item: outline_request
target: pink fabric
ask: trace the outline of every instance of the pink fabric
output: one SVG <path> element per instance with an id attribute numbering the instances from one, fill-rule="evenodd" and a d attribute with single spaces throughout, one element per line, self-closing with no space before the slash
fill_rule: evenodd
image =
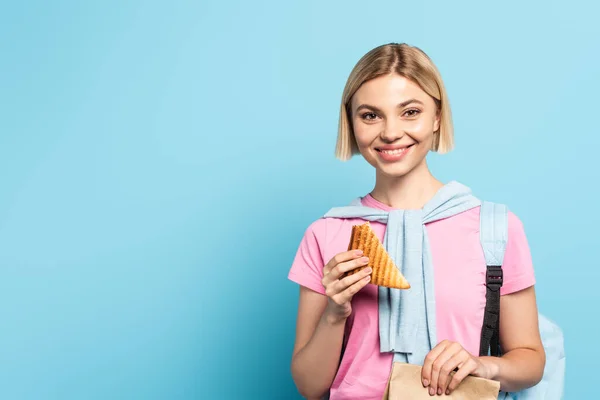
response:
<path id="1" fill-rule="evenodd" d="M 485 275 L 486 267 L 479 237 L 479 207 L 452 217 L 426 225 L 430 243 L 434 269 L 437 334 L 438 342 L 446 339 L 459 342 L 463 347 L 474 355 L 478 354 L 485 303 Z M 330 400 L 352 399 L 381 399 L 390 373 L 393 358 L 392 354 L 382 354 L 379 350 L 378 315 L 378 287 L 370 284 L 354 296 L 352 304 L 353 312 L 347 322 L 345 336 L 346 350 L 330 391 Z M 352 225 L 365 222 L 357 219 L 319 219 L 309 226 L 301 242 L 288 275 L 290 280 L 324 295 L 324 289 L 321 283 L 324 265 L 336 254 L 347 250 Z M 508 220 L 509 236 L 503 268 L 504 274 L 504 284 L 501 290 L 502 295 L 512 293 L 534 285 L 535 278 L 528 244 L 521 221 L 511 212 Z M 386 210 L 392 209 L 368 195 L 362 199 L 363 205 Z M 373 230 L 382 241 L 386 226 L 380 223 L 371 223 Z"/>

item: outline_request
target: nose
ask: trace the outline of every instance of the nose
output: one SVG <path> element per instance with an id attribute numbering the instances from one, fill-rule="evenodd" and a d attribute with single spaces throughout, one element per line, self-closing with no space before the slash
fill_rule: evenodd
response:
<path id="1" fill-rule="evenodd" d="M 405 134 L 402 128 L 401 124 L 396 121 L 388 119 L 385 124 L 384 129 L 380 136 L 384 142 L 392 143 L 402 138 Z"/>

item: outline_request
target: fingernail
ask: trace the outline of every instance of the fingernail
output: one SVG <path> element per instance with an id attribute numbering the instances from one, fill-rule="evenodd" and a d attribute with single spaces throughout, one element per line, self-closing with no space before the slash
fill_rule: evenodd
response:
<path id="1" fill-rule="evenodd" d="M 423 380 L 423 384 L 425 387 L 429 386 L 429 381 L 426 379 Z"/>
<path id="2" fill-rule="evenodd" d="M 371 277 L 370 275 L 364 278 L 365 281 L 370 281 Z"/>
<path id="3" fill-rule="evenodd" d="M 448 388 L 446 391 L 446 395 L 450 395 L 450 391 Z"/>
<path id="4" fill-rule="evenodd" d="M 435 394 L 435 390 L 432 388 L 430 388 L 429 391 L 430 396 L 436 395 Z"/>
<path id="5" fill-rule="evenodd" d="M 370 274 L 372 272 L 372 268 L 370 267 L 369 267 L 365 269 L 367 274 Z"/>
<path id="6" fill-rule="evenodd" d="M 367 257 L 362 257 L 360 260 L 361 263 L 367 264 L 369 260 L 369 258 Z"/>
<path id="7" fill-rule="evenodd" d="M 356 256 L 361 256 L 363 255 L 363 251 L 361 250 L 356 250 L 355 252 Z"/>
<path id="8" fill-rule="evenodd" d="M 442 389 L 440 388 L 438 388 L 437 393 L 438 395 L 442 395 Z"/>

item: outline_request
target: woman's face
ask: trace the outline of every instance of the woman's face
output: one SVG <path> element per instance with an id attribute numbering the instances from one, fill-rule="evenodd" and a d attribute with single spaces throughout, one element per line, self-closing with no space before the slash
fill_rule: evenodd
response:
<path id="1" fill-rule="evenodd" d="M 434 133 L 439 127 L 438 113 L 434 100 L 415 83 L 397 74 L 390 74 L 365 82 L 354 95 L 351 102 L 352 121 L 355 136 L 360 152 L 367 161 L 380 172 L 391 177 L 403 176 L 425 162 L 426 156 L 432 147 Z"/>

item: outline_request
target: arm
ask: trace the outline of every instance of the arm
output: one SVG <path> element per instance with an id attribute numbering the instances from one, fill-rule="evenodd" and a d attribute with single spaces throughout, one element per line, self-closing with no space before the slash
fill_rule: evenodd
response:
<path id="1" fill-rule="evenodd" d="M 545 364 L 545 353 L 541 341 L 538 323 L 538 317 L 534 286 L 530 287 L 501 297 L 500 325 L 499 329 L 501 345 L 504 353 L 502 357 L 487 356 L 477 357 L 470 354 L 458 342 L 442 341 L 428 354 L 423 365 L 422 374 L 423 386 L 428 387 L 431 395 L 445 393 L 449 394 L 456 389 L 466 376 L 471 375 L 499 381 L 503 392 L 515 392 L 535 385 L 541 380 Z M 450 374 L 456 370 L 455 375 Z"/>
<path id="2" fill-rule="evenodd" d="M 422 373 L 423 385 L 429 388 L 430 394 L 452 392 L 466 376 L 471 375 L 499 381 L 503 392 L 514 392 L 536 385 L 541 379 L 545 365 L 545 352 L 542 345 L 539 331 L 537 306 L 534 286 L 535 282 L 530 251 L 521 221 L 513 213 L 508 214 L 508 238 L 503 265 L 504 281 L 501 291 L 500 306 L 500 322 L 499 331 L 502 349 L 504 353 L 502 357 L 480 357 L 470 354 L 458 342 L 442 341 L 426 357 Z"/>
<path id="3" fill-rule="evenodd" d="M 325 394 L 330 387 L 337 371 L 340 359 L 346 320 L 351 314 L 351 301 L 354 295 L 368 283 L 370 279 L 371 268 L 366 268 L 350 276 L 342 277 L 345 272 L 355 269 L 368 263 L 367 257 L 358 258 L 363 254 L 359 251 L 347 251 L 337 255 L 324 266 L 322 283 L 325 290 L 325 296 L 301 286 L 297 321 L 296 338 L 292 360 L 292 376 L 300 393 L 305 397 L 317 399 Z"/>
<path id="4" fill-rule="evenodd" d="M 327 304 L 327 297 L 301 286 L 300 291 L 299 306 L 297 319 L 296 336 L 292 360 L 292 376 L 301 395 L 309 399 L 317 399 L 324 395 L 331 385 L 337 371 L 342 345 L 345 321 L 329 317 L 325 312 Z"/>
<path id="5" fill-rule="evenodd" d="M 533 286 L 526 289 L 510 294 L 505 295 L 501 297 L 500 314 L 500 326 L 499 330 L 501 346 L 504 353 L 502 357 L 481 357 L 482 362 L 488 371 L 488 378 L 498 380 L 501 384 L 501 390 L 508 392 L 515 392 L 535 385 L 541 380 L 545 364 L 545 353 L 540 336 L 538 322 L 538 312 L 536 302 L 535 290 Z"/>

